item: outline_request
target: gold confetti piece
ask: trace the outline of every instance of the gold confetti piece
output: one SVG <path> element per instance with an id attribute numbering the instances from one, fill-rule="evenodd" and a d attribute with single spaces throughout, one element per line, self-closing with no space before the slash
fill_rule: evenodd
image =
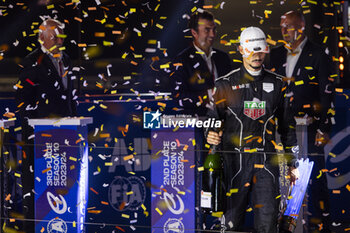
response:
<path id="1" fill-rule="evenodd" d="M 100 134 L 100 138 L 109 138 L 110 136 L 110 134 L 108 133 L 103 133 L 105 134 Z"/>
<path id="2" fill-rule="evenodd" d="M 339 169 L 337 168 L 335 168 L 331 170 L 330 169 L 329 173 L 333 172 Z"/>
<path id="3" fill-rule="evenodd" d="M 253 209 L 251 207 L 247 209 L 246 212 L 251 212 Z"/>
<path id="4" fill-rule="evenodd" d="M 43 174 L 49 171 L 50 170 L 52 169 L 50 167 L 45 169 L 43 171 L 42 169 L 42 174 Z"/>
<path id="5" fill-rule="evenodd" d="M 322 201 L 319 202 L 320 205 L 320 209 L 323 210 L 324 210 L 324 202 Z"/>
<path id="6" fill-rule="evenodd" d="M 130 155 L 124 156 L 123 159 L 125 161 L 130 160 L 134 158 L 134 155 L 132 154 Z"/>
<path id="7" fill-rule="evenodd" d="M 230 189 L 230 193 L 229 191 L 230 194 L 234 193 L 238 193 L 238 189 L 237 188 L 235 189 Z"/>
<path id="8" fill-rule="evenodd" d="M 77 158 L 71 156 L 70 155 L 69 160 L 71 160 L 76 162 L 77 160 Z"/>
<path id="9" fill-rule="evenodd" d="M 128 171 L 129 174 L 136 175 L 136 173 L 130 171 L 129 173 Z"/>
<path id="10" fill-rule="evenodd" d="M 9 201 L 11 197 L 11 194 L 8 194 L 5 199 L 5 201 Z"/>
<path id="11" fill-rule="evenodd" d="M 310 104 L 307 104 L 303 105 L 303 108 L 310 108 L 312 106 Z"/>
<path id="12" fill-rule="evenodd" d="M 216 102 L 214 103 L 217 105 L 221 103 L 226 101 L 226 99 L 223 99 L 219 100 Z"/>
<path id="13" fill-rule="evenodd" d="M 278 195 L 275 199 L 279 199 L 281 196 L 282 195 Z"/>
<path id="14" fill-rule="evenodd" d="M 233 59 L 233 62 L 243 63 L 242 62 L 241 60 Z"/>
<path id="15" fill-rule="evenodd" d="M 88 109 L 89 112 L 93 110 L 94 108 L 95 110 L 95 106 L 92 106 L 89 108 Z"/>
<path id="16" fill-rule="evenodd" d="M 197 9 L 197 7 L 195 5 L 191 10 L 192 13 L 196 11 Z"/>
<path id="17" fill-rule="evenodd" d="M 185 145 L 183 149 L 185 151 L 187 151 L 189 146 L 187 145 Z"/>
<path id="18" fill-rule="evenodd" d="M 264 164 L 254 164 L 254 168 L 264 168 Z"/>
<path id="19" fill-rule="evenodd" d="M 302 85 L 304 84 L 303 80 L 302 80 L 295 82 L 295 86 Z"/>
<path id="20" fill-rule="evenodd" d="M 165 108 L 166 107 L 166 103 L 164 103 L 158 102 L 157 105 L 162 107 Z"/>
<path id="21" fill-rule="evenodd" d="M 246 140 L 254 136 L 252 135 L 250 135 L 242 139 L 245 140 Z"/>
<path id="22" fill-rule="evenodd" d="M 76 226 L 76 222 L 74 220 L 72 224 L 75 229 Z"/>
<path id="23" fill-rule="evenodd" d="M 178 194 L 184 195 L 187 194 L 183 191 L 178 191 Z"/>
<path id="24" fill-rule="evenodd" d="M 96 195 L 100 194 L 98 192 L 91 187 L 90 186 L 90 190 L 96 194 Z"/>
<path id="25" fill-rule="evenodd" d="M 288 196 L 287 199 L 289 200 L 293 198 L 293 196 Z"/>
<path id="26" fill-rule="evenodd" d="M 195 139 L 192 139 L 192 145 L 195 146 L 196 144 L 196 143 Z"/>
<path id="27" fill-rule="evenodd" d="M 155 8 L 154 11 L 157 11 L 159 9 L 160 5 L 159 3 Z"/>
<path id="28" fill-rule="evenodd" d="M 333 157 L 334 159 L 336 156 L 337 155 L 331 152 L 329 152 L 329 155 Z"/>
<path id="29" fill-rule="evenodd" d="M 340 194 L 342 192 L 339 190 L 332 190 L 332 193 L 335 194 Z"/>
<path id="30" fill-rule="evenodd" d="M 54 8 L 54 4 L 50 4 L 52 5 L 47 5 L 47 9 L 53 9 Z"/>
<path id="31" fill-rule="evenodd" d="M 213 212 L 211 215 L 214 217 L 221 218 L 223 214 L 223 212 Z"/>
<path id="32" fill-rule="evenodd" d="M 190 168 L 194 168 L 195 166 L 196 165 L 191 165 Z"/>
<path id="33" fill-rule="evenodd" d="M 40 231 L 42 233 L 46 230 L 45 229 L 43 226 Z"/>
<path id="34" fill-rule="evenodd" d="M 127 192 L 126 195 L 130 195 L 133 194 L 133 191 L 129 191 L 131 192 Z"/>
<path id="35" fill-rule="evenodd" d="M 77 17 L 74 17 L 74 21 L 75 20 L 81 23 L 82 21 L 83 20 Z"/>
<path id="36" fill-rule="evenodd" d="M 199 172 L 202 171 L 204 171 L 204 167 L 202 166 L 203 167 L 199 167 L 197 168 Z"/>
<path id="37" fill-rule="evenodd" d="M 101 210 L 88 210 L 88 213 L 97 214 L 99 214 L 103 211 Z"/>
<path id="38" fill-rule="evenodd" d="M 335 88 L 335 91 L 341 93 L 343 92 L 343 89 L 341 88 Z"/>
<path id="39" fill-rule="evenodd" d="M 328 38 L 328 36 L 325 36 L 323 42 L 324 43 L 326 43 Z"/>
<path id="40" fill-rule="evenodd" d="M 165 69 L 170 67 L 169 64 L 162 64 L 164 65 L 160 65 L 160 69 Z"/>
<path id="41" fill-rule="evenodd" d="M 76 140 L 75 144 L 77 144 L 81 142 L 83 140 L 80 138 L 77 140 Z"/>
<path id="42" fill-rule="evenodd" d="M 44 137 L 52 137 L 52 135 L 50 134 L 46 134 L 42 133 L 41 136 Z"/>
<path id="43" fill-rule="evenodd" d="M 158 215 L 163 215 L 163 214 L 160 209 L 156 208 L 154 209 L 160 214 Z"/>
<path id="44" fill-rule="evenodd" d="M 213 8 L 213 5 L 203 5 L 203 9 L 209 9 Z"/>
<path id="45" fill-rule="evenodd" d="M 307 2 L 312 4 L 317 5 L 317 1 L 307 0 Z"/>
<path id="46" fill-rule="evenodd" d="M 141 206 L 144 211 L 146 211 L 146 207 L 143 203 Z"/>
<path id="47" fill-rule="evenodd" d="M 107 41 L 103 41 L 103 46 L 113 46 L 113 42 Z"/>
<path id="48" fill-rule="evenodd" d="M 103 104 L 100 104 L 99 106 L 104 109 L 107 109 L 107 106 Z"/>
<path id="49" fill-rule="evenodd" d="M 156 26 L 157 27 L 161 29 L 163 29 L 163 26 L 157 23 Z"/>
<path id="50" fill-rule="evenodd" d="M 267 38 L 266 41 L 267 43 L 273 45 L 274 47 L 277 43 L 277 42 L 269 38 Z"/>
<path id="51" fill-rule="evenodd" d="M 350 185 L 348 183 L 346 186 L 346 188 L 350 193 Z"/>
<path id="52" fill-rule="evenodd" d="M 130 216 L 126 214 L 122 214 L 121 217 L 129 219 L 130 217 Z"/>
<path id="53" fill-rule="evenodd" d="M 214 21 L 217 25 L 221 25 L 221 23 L 218 19 L 214 19 Z"/>
<path id="54" fill-rule="evenodd" d="M 111 162 L 107 162 L 106 161 L 105 166 L 112 166 L 114 164 Z"/>

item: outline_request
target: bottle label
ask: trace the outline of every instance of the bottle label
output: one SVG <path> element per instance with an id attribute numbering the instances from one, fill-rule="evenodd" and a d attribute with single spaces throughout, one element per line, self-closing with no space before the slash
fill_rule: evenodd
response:
<path id="1" fill-rule="evenodd" d="M 212 195 L 211 192 L 204 192 L 202 189 L 201 194 L 201 207 L 204 208 L 211 208 L 211 199 Z"/>

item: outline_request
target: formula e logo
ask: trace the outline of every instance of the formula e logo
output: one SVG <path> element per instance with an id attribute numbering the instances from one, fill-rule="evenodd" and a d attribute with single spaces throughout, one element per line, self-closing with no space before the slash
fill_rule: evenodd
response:
<path id="1" fill-rule="evenodd" d="M 67 204 L 65 198 L 61 195 L 60 195 L 57 197 L 53 194 L 51 192 L 47 192 L 47 200 L 51 208 L 55 213 L 60 214 L 64 214 L 67 210 Z"/>
<path id="2" fill-rule="evenodd" d="M 164 225 L 163 230 L 164 228 L 164 233 L 184 233 L 185 227 L 184 229 L 184 225 L 181 220 L 174 218 L 169 218 Z"/>
<path id="3" fill-rule="evenodd" d="M 62 219 L 58 218 L 54 218 L 48 223 L 47 228 L 48 233 L 67 233 L 67 225 Z"/>
<path id="4" fill-rule="evenodd" d="M 129 177 L 129 178 L 117 176 L 112 182 L 109 186 L 109 190 L 108 194 L 109 202 L 113 209 L 117 211 L 124 211 L 129 210 L 134 211 L 138 209 L 144 203 L 146 196 L 146 188 L 143 180 L 135 176 Z"/>
<path id="5" fill-rule="evenodd" d="M 159 129 L 161 125 L 161 123 L 160 116 L 163 114 L 159 113 L 159 110 L 155 111 L 157 112 L 144 112 L 143 115 L 143 128 L 146 129 Z"/>
<path id="6" fill-rule="evenodd" d="M 254 120 L 258 119 L 259 118 L 264 115 L 265 115 L 265 110 L 266 102 L 264 101 L 260 101 L 256 98 L 252 100 L 254 101 L 244 101 L 244 115 L 245 115 Z"/>

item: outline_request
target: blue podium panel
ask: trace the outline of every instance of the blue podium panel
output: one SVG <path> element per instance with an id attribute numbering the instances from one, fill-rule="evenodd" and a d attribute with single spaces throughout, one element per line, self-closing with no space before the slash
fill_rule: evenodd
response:
<path id="1" fill-rule="evenodd" d="M 157 107 L 156 102 L 146 103 L 131 101 L 123 101 L 81 103 L 78 110 L 80 115 L 89 116 L 94 117 L 94 122 L 88 126 L 89 130 L 89 192 L 89 198 L 86 222 L 87 232 L 123 232 L 130 233 L 134 232 L 151 233 L 151 196 L 150 187 L 152 182 L 150 177 L 151 167 L 151 141 L 150 139 L 151 131 L 143 129 L 142 124 L 142 113 L 144 107 L 153 108 Z"/>
<path id="2" fill-rule="evenodd" d="M 85 232 L 84 222 L 85 220 L 88 189 L 88 155 L 87 132 L 87 127 L 63 125 L 59 126 L 45 125 L 36 125 L 35 130 L 35 206 L 36 232 Z"/>
<path id="3" fill-rule="evenodd" d="M 196 224 L 195 213 L 196 194 L 195 189 L 195 169 L 198 169 L 195 165 L 195 153 L 194 149 L 195 141 L 195 136 L 194 129 L 180 129 L 175 132 L 171 130 L 156 130 L 152 132 L 152 153 L 154 157 L 151 164 L 152 198 L 151 208 L 152 210 L 152 232 L 156 233 L 171 232 L 194 232 Z"/>

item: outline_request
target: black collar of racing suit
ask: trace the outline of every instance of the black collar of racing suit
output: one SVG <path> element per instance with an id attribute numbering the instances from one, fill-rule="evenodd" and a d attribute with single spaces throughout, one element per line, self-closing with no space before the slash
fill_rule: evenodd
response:
<path id="1" fill-rule="evenodd" d="M 243 83 L 247 83 L 257 81 L 259 81 L 264 78 L 263 77 L 265 73 L 265 71 L 264 67 L 262 67 L 262 71 L 258 76 L 254 76 L 249 73 L 246 69 L 242 63 L 241 68 L 241 76 L 243 80 L 242 81 Z"/>

